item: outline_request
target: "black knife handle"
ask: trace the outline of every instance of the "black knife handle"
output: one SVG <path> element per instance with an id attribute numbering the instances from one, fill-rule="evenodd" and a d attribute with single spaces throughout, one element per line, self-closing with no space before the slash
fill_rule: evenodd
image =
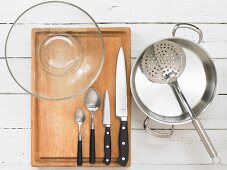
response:
<path id="1" fill-rule="evenodd" d="M 105 129 L 104 142 L 104 158 L 103 162 L 107 165 L 109 165 L 111 161 L 111 140 L 110 127 L 106 127 Z"/>
<path id="2" fill-rule="evenodd" d="M 128 122 L 126 121 L 121 121 L 120 125 L 119 140 L 119 154 L 118 163 L 122 166 L 126 166 L 126 165 L 128 161 L 129 148 L 128 137 Z"/>
<path id="3" fill-rule="evenodd" d="M 82 157 L 82 141 L 78 141 L 77 155 L 77 165 L 80 166 L 81 166 L 83 162 Z"/>
<path id="4" fill-rule="evenodd" d="M 89 158 L 89 162 L 91 163 L 95 163 L 95 131 L 96 130 L 92 129 L 90 131 L 90 151 L 89 155 L 90 153 Z"/>

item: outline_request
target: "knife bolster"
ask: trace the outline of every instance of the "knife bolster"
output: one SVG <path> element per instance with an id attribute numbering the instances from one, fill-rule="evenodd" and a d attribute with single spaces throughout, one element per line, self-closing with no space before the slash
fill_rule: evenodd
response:
<path id="1" fill-rule="evenodd" d="M 122 120 L 120 121 L 127 121 L 127 116 L 123 116 L 119 118 Z"/>

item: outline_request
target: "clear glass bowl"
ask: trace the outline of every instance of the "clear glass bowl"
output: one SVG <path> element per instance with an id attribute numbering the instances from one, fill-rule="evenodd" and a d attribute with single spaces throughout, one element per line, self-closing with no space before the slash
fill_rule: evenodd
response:
<path id="1" fill-rule="evenodd" d="M 38 50 L 38 61 L 41 67 L 46 70 L 49 74 L 53 75 L 66 76 L 71 73 L 73 73 L 76 69 L 80 67 L 83 59 L 82 50 L 82 49 L 81 45 L 77 42 L 75 40 L 70 34 L 64 33 L 51 33 L 44 37 L 39 45 Z"/>
<path id="2" fill-rule="evenodd" d="M 58 100 L 67 99 L 78 95 L 89 88 L 96 80 L 101 70 L 104 60 L 104 44 L 102 34 L 98 26 L 90 15 L 82 9 L 68 2 L 56 1 L 48 1 L 32 6 L 21 14 L 16 20 L 12 26 L 8 34 L 5 45 L 5 57 L 7 66 L 11 75 L 18 85 L 27 92 L 37 97 L 52 100 Z"/>

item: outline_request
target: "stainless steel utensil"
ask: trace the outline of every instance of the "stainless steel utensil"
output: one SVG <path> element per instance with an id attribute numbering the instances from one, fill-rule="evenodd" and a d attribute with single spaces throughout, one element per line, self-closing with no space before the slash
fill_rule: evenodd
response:
<path id="1" fill-rule="evenodd" d="M 95 163 L 95 133 L 94 116 L 95 112 L 99 109 L 100 103 L 100 97 L 98 93 L 95 89 L 90 89 L 87 93 L 85 97 L 85 104 L 88 110 L 90 111 L 91 115 L 91 122 L 90 139 L 90 149 L 89 162 L 91 163 Z"/>
<path id="2" fill-rule="evenodd" d="M 78 108 L 74 115 L 74 119 L 76 123 L 77 121 L 78 127 L 78 140 L 77 155 L 77 165 L 80 166 L 81 166 L 83 162 L 82 151 L 82 138 L 81 127 L 83 123 L 85 120 L 85 115 L 81 109 L 79 108 Z"/>
<path id="3" fill-rule="evenodd" d="M 103 123 L 105 127 L 104 144 L 104 158 L 103 162 L 107 165 L 109 165 L 111 161 L 111 141 L 110 124 L 110 105 L 109 94 L 107 90 L 105 93 L 104 100 L 104 104 L 103 119 Z"/>
<path id="4" fill-rule="evenodd" d="M 178 80 L 179 83 L 191 105 L 196 116 L 200 116 L 208 107 L 211 103 L 215 95 L 216 88 L 217 84 L 217 76 L 215 66 L 210 57 L 208 53 L 198 44 L 186 39 L 173 37 L 164 39 L 170 41 L 175 42 L 182 47 L 187 57 L 187 64 L 184 71 Z M 140 66 L 141 62 L 144 52 L 137 58 L 133 65 L 131 74 L 130 78 L 131 90 L 136 103 L 142 111 L 149 118 L 145 120 L 152 119 L 163 124 L 172 125 L 177 125 L 187 123 L 192 121 L 189 115 L 183 112 L 177 101 L 172 89 L 165 85 L 162 85 L 149 81 L 141 70 Z M 173 36 L 174 36 L 178 28 L 187 28 L 192 30 L 196 30 L 197 33 L 202 34 L 201 30 L 197 27 L 190 24 L 177 24 L 174 28 L 173 32 Z M 152 133 L 154 128 L 149 128 L 148 124 L 145 121 L 146 130 Z M 163 134 L 157 133 L 158 136 L 162 135 L 168 137 L 173 133 Z M 200 37 L 199 43 L 203 40 Z M 199 81 L 199 87 L 197 82 Z M 198 36 L 202 37 L 202 35 Z M 190 89 L 194 89 L 193 91 Z"/>
<path id="5" fill-rule="evenodd" d="M 123 166 L 126 166 L 128 159 L 129 146 L 128 143 L 128 125 L 127 118 L 128 114 L 127 109 L 127 92 L 126 73 L 125 62 L 124 55 L 122 47 L 121 47 L 118 54 L 117 64 L 116 73 L 116 114 L 120 119 L 121 120 L 119 136 L 119 154 L 118 163 Z"/>
<path id="6" fill-rule="evenodd" d="M 186 58 L 185 54 L 183 50 L 180 46 L 173 42 L 165 40 L 163 40 L 156 43 L 152 46 L 146 50 L 141 61 L 141 69 L 146 76 L 149 80 L 155 83 L 164 83 L 169 84 L 174 91 L 177 96 L 178 101 L 181 106 L 187 111 L 191 118 L 194 126 L 209 154 L 212 159 L 217 159 L 217 153 L 208 136 L 200 121 L 196 116 L 194 112 L 191 108 L 183 94 L 178 84 L 177 79 L 183 72 L 185 68 L 186 62 Z"/>
<path id="7" fill-rule="evenodd" d="M 186 59 L 185 54 L 183 50 L 180 46 L 173 42 L 165 40 L 163 40 L 153 44 L 153 45 L 146 49 L 146 50 L 141 61 L 141 69 L 148 79 L 153 82 L 158 83 L 164 83 L 162 84 L 168 83 L 172 84 L 171 83 L 176 81 L 178 77 L 182 74 L 185 68 L 186 63 Z"/>

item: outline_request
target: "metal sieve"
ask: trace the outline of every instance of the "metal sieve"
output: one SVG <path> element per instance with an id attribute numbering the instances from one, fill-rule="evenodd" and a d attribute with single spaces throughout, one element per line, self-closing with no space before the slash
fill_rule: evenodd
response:
<path id="1" fill-rule="evenodd" d="M 200 121 L 196 116 L 194 112 L 191 108 L 183 94 L 178 84 L 177 79 L 183 72 L 185 68 L 186 64 L 186 58 L 185 54 L 183 50 L 180 46 L 173 42 L 165 40 L 162 40 L 149 47 L 145 52 L 142 58 L 141 63 L 141 69 L 146 76 L 149 80 L 155 83 L 164 83 L 169 84 L 172 89 L 173 89 L 174 93 L 177 97 L 179 103 L 183 109 L 183 113 L 185 110 L 191 116 L 192 122 L 204 145 L 211 158 L 215 161 L 219 159 L 216 151 Z"/>
<path id="2" fill-rule="evenodd" d="M 178 44 L 174 46 L 182 48 L 186 56 L 186 62 L 185 69 L 178 71 L 176 66 L 172 63 L 168 61 L 163 62 L 159 62 L 160 59 L 155 59 L 155 58 L 147 60 L 147 64 L 142 62 L 144 55 L 150 53 L 155 54 L 154 46 L 158 45 L 157 43 L 151 44 L 136 60 L 132 68 L 130 80 L 132 94 L 136 103 L 142 112 L 147 116 L 144 122 L 144 128 L 147 132 L 160 137 L 167 137 L 171 136 L 174 130 L 174 125 L 184 124 L 192 121 L 192 119 L 182 102 L 179 103 L 180 98 L 176 91 L 163 83 L 168 83 L 163 79 L 168 79 L 168 82 L 176 82 L 176 76 L 180 76 L 177 80 L 186 97 L 195 118 L 201 115 L 208 107 L 212 101 L 215 95 L 217 80 L 216 69 L 208 53 L 198 44 L 186 39 L 174 37 L 177 29 L 186 28 L 196 31 L 199 35 L 199 44 L 202 40 L 203 34 L 199 28 L 190 24 L 177 24 L 174 28 L 172 33 L 173 37 L 162 40 L 167 41 L 170 47 L 172 43 Z M 159 77 L 155 76 L 155 71 L 152 69 L 154 78 L 155 82 L 149 80 L 145 73 L 146 65 L 153 68 L 148 63 L 155 63 L 153 62 L 160 63 L 156 69 L 156 73 L 160 75 Z M 150 119 L 154 120 L 157 122 L 167 125 L 171 125 L 172 127 L 168 133 L 161 133 L 153 128 Z M 168 72 L 163 63 L 168 63 L 172 68 Z M 159 57 L 163 54 L 160 48 L 155 52 Z M 175 54 L 170 48 L 170 51 L 164 52 L 170 54 Z M 171 74 L 172 70 L 177 70 L 177 73 Z M 141 69 L 142 64 L 145 64 L 145 69 Z M 166 60 L 170 57 L 165 56 Z M 184 66 L 183 61 L 180 65 Z M 163 72 L 167 74 L 160 74 Z"/>

